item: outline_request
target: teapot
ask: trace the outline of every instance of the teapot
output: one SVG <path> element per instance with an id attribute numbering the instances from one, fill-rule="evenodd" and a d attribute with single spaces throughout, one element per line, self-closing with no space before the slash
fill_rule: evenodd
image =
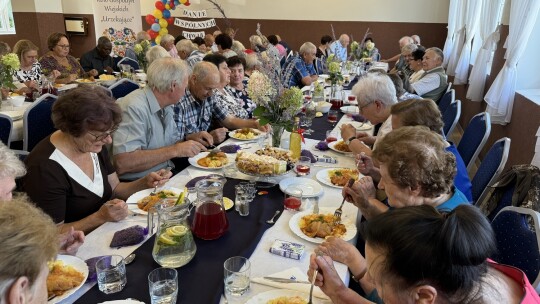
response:
<path id="1" fill-rule="evenodd" d="M 193 221 L 193 233 L 198 237 L 205 240 L 212 240 L 217 239 L 223 235 L 227 230 L 229 225 L 225 212 L 225 209 L 223 203 L 223 193 L 224 181 L 217 179 L 204 179 L 197 182 L 195 186 L 197 190 L 197 196 L 195 214 Z"/>

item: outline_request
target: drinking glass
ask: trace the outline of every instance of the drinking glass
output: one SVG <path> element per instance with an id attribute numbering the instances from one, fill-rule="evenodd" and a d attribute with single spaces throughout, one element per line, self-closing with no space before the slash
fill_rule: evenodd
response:
<path id="1" fill-rule="evenodd" d="M 326 142 L 329 143 L 334 142 L 332 141 L 337 141 L 337 140 L 340 135 L 336 132 L 332 130 L 327 130 L 326 133 Z"/>
<path id="2" fill-rule="evenodd" d="M 98 281 L 99 290 L 107 294 L 115 293 L 121 291 L 125 286 L 127 282 L 125 265 L 123 257 L 118 255 L 108 255 L 110 256 L 105 256 L 98 260 L 95 264 Z"/>
<path id="3" fill-rule="evenodd" d="M 148 276 L 149 291 L 151 299 L 151 304 L 172 304 L 176 303 L 177 299 L 178 289 L 178 275 L 176 270 L 172 268 L 167 268 L 159 268 L 152 270 Z"/>
<path id="4" fill-rule="evenodd" d="M 328 113 L 327 118 L 328 122 L 332 123 L 333 125 L 337 123 L 338 115 L 338 111 L 336 110 L 330 110 Z"/>
<path id="5" fill-rule="evenodd" d="M 300 207 L 302 203 L 302 197 L 303 193 L 301 189 L 296 186 L 290 186 L 285 189 L 284 204 L 284 208 L 288 210 L 297 211 Z"/>
<path id="6" fill-rule="evenodd" d="M 312 124 L 312 120 L 316 117 L 317 110 L 316 112 L 316 105 L 315 103 L 310 101 L 305 106 L 305 115 L 301 118 L 303 121 L 303 125 L 308 129 L 304 130 L 304 134 L 309 135 L 311 134 L 315 131 L 311 129 L 310 128 Z"/>
<path id="7" fill-rule="evenodd" d="M 226 291 L 230 294 L 234 296 L 239 296 L 245 293 L 250 287 L 250 262 L 247 258 L 239 256 L 235 256 L 228 259 L 224 262 L 224 283 Z"/>
<path id="8" fill-rule="evenodd" d="M 311 161 L 310 157 L 305 156 L 301 156 L 297 162 L 295 167 L 297 175 L 302 176 L 310 175 Z"/>

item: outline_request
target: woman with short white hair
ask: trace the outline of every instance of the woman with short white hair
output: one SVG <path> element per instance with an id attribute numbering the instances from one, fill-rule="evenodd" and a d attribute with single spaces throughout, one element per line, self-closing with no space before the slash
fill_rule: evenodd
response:
<path id="1" fill-rule="evenodd" d="M 155 60 L 159 58 L 171 57 L 171 56 L 167 51 L 166 49 L 161 46 L 156 45 L 156 46 L 151 47 L 147 52 L 145 56 L 146 57 L 148 66 Z"/>
<path id="2" fill-rule="evenodd" d="M 0 200 L 10 200 L 12 197 L 12 192 L 15 188 L 16 184 L 14 179 L 24 176 L 26 173 L 26 169 L 24 165 L 14 153 L 7 146 L 0 142 Z"/>

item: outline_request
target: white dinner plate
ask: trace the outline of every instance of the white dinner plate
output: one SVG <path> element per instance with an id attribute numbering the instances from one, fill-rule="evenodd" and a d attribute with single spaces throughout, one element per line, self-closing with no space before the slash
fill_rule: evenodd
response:
<path id="1" fill-rule="evenodd" d="M 253 141 L 258 139 L 259 137 L 264 136 L 264 132 L 254 129 L 252 129 L 252 131 L 255 135 L 253 138 L 249 139 L 242 139 L 234 137 L 236 136 L 237 129 L 229 132 L 229 136 L 233 139 L 243 141 Z"/>
<path id="2" fill-rule="evenodd" d="M 310 242 L 319 244 L 323 242 L 325 238 L 315 238 L 309 237 L 302 232 L 299 225 L 301 218 L 306 215 L 312 214 L 312 210 L 307 210 L 294 214 L 289 221 L 289 226 L 293 233 L 301 238 Z M 343 236 L 340 237 L 345 241 L 348 241 L 355 237 L 357 230 L 356 226 L 354 222 L 349 216 L 343 213 L 341 217 L 341 222 L 347 230 Z M 331 214 L 333 215 L 337 207 L 321 207 L 319 214 Z"/>
<path id="3" fill-rule="evenodd" d="M 306 303 L 309 298 L 309 294 L 298 291 L 282 289 L 275 289 L 264 292 L 258 294 L 249 299 L 245 304 L 265 304 L 269 301 L 277 298 L 286 296 L 288 297 L 295 296 L 299 296 L 306 300 Z M 316 304 L 323 303 L 321 299 L 314 298 L 312 303 Z"/>
<path id="4" fill-rule="evenodd" d="M 188 162 L 193 166 L 201 169 L 208 170 L 217 170 L 222 168 L 224 166 L 219 167 L 215 167 L 213 168 L 209 167 L 205 167 L 198 164 L 197 161 L 202 158 L 206 157 L 211 152 L 202 152 L 197 155 L 188 159 Z M 228 160 L 228 164 L 231 164 L 235 160 L 227 156 Z"/>
<path id="5" fill-rule="evenodd" d="M 344 106 L 340 108 L 341 111 L 346 114 L 358 114 L 359 112 L 359 108 L 355 105 L 351 106 Z"/>
<path id="6" fill-rule="evenodd" d="M 329 175 L 329 171 L 331 170 L 340 169 L 338 168 L 330 168 L 326 169 L 323 169 L 319 171 L 316 175 L 317 180 L 322 183 L 328 186 L 336 188 L 343 188 L 342 186 L 338 186 L 333 184 L 330 179 Z M 359 173 L 359 177 L 362 177 L 363 175 Z"/>
<path id="7" fill-rule="evenodd" d="M 328 144 L 328 147 L 332 150 L 338 153 L 345 154 L 353 154 L 353 152 L 347 152 L 341 151 L 335 148 L 336 147 L 334 146 L 343 140 L 337 140 L 339 141 L 335 141 Z"/>
<path id="8" fill-rule="evenodd" d="M 80 84 L 96 84 L 97 82 L 96 80 L 92 80 L 94 81 L 87 79 L 77 79 L 74 81 Z"/>
<path id="9" fill-rule="evenodd" d="M 369 123 L 367 122 L 363 123 L 355 121 L 350 121 L 352 122 L 347 122 L 352 125 L 354 126 L 357 131 L 363 131 L 370 130 L 373 126 Z"/>
<path id="10" fill-rule="evenodd" d="M 139 191 L 133 194 L 128 198 L 126 202 L 128 205 L 128 209 L 134 212 L 135 213 L 146 215 L 148 213 L 147 212 L 138 208 L 137 203 L 139 200 L 149 195 L 155 189 L 153 188 L 149 188 L 151 189 L 147 189 Z M 178 196 L 184 191 L 182 190 L 177 188 L 165 186 L 166 187 L 158 188 L 157 192 L 158 191 L 163 190 L 167 190 L 172 191 L 178 195 Z"/>
<path id="11" fill-rule="evenodd" d="M 71 289 L 67 291 L 61 296 L 56 296 L 47 303 L 57 303 L 65 299 L 75 292 L 85 283 L 89 273 L 88 265 L 81 259 L 75 256 L 67 255 L 58 255 L 56 259 L 62 261 L 66 265 L 71 266 L 84 275 L 84 279 L 82 281 L 78 286 Z"/>
<path id="12" fill-rule="evenodd" d="M 319 183 L 315 181 L 310 178 L 302 177 L 290 177 L 284 179 L 280 181 L 279 185 L 281 191 L 285 193 L 285 190 L 290 186 L 296 186 L 302 189 L 302 195 L 305 197 L 316 197 L 322 195 L 324 191 L 323 187 Z"/>

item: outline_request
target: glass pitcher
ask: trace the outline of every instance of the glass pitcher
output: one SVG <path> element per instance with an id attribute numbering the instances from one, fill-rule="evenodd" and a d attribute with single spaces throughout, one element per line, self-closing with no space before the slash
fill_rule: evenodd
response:
<path id="1" fill-rule="evenodd" d="M 121 77 L 123 78 L 132 79 L 132 76 L 134 71 L 133 67 L 128 64 L 120 64 L 121 72 Z"/>
<path id="2" fill-rule="evenodd" d="M 193 220 L 193 232 L 198 237 L 205 240 L 212 240 L 217 239 L 223 235 L 227 231 L 229 224 L 225 213 L 225 209 L 223 205 L 223 189 L 224 183 L 221 181 L 213 179 L 204 179 L 196 183 L 197 195 L 197 200 L 195 212 L 195 216 Z"/>
<path id="3" fill-rule="evenodd" d="M 189 212 L 189 208 L 188 204 L 174 205 L 169 202 L 163 202 L 156 206 L 158 217 L 157 230 L 152 254 L 155 261 L 163 267 L 177 268 L 186 264 L 195 256 L 196 250 L 196 246 L 187 219 Z M 153 213 L 149 211 L 148 215 L 153 221 Z M 174 202 L 177 199 L 173 198 Z"/>

